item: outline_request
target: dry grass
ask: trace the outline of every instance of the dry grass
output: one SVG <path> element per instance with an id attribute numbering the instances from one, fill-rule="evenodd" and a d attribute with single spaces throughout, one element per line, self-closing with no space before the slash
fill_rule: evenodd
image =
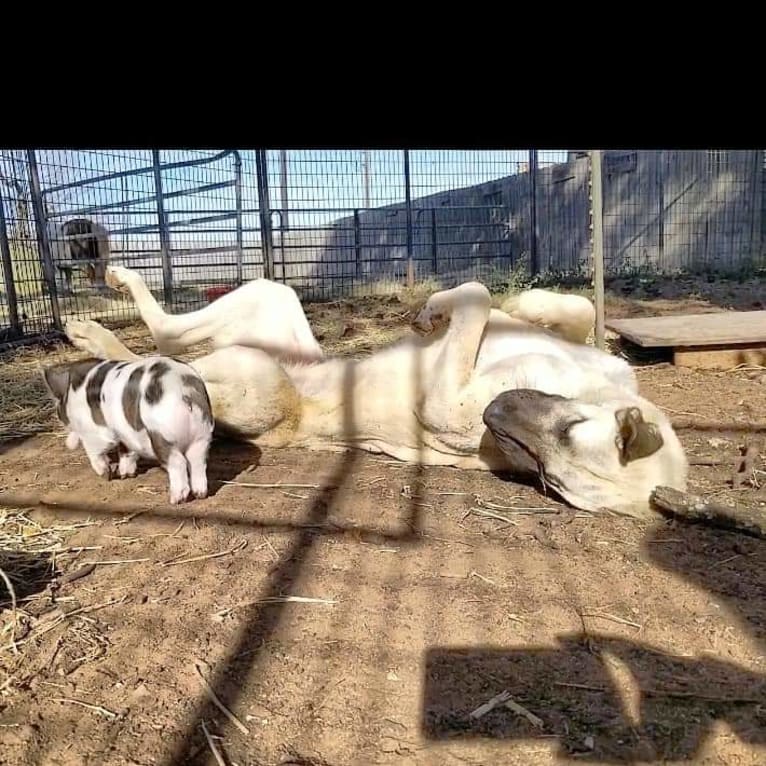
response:
<path id="1" fill-rule="evenodd" d="M 0 570 L 3 574 L 0 586 L 0 607 L 10 604 L 12 609 L 0 611 L 0 669 L 5 670 L 5 678 L 0 681 L 0 692 L 9 686 L 24 656 L 19 653 L 19 644 L 29 640 L 29 636 L 38 628 L 37 606 L 41 600 L 49 601 L 51 596 L 48 588 L 57 570 L 57 556 L 67 554 L 66 538 L 83 526 L 89 526 L 92 522 L 83 522 L 69 525 L 55 524 L 43 526 L 29 517 L 25 510 L 10 510 L 3 508 L 0 493 Z M 46 595 L 40 595 L 40 591 L 46 591 Z"/>
<path id="2" fill-rule="evenodd" d="M 44 526 L 30 518 L 26 510 L 10 510 L 2 507 L 2 494 L 0 494 L 0 566 L 14 583 L 29 586 L 47 570 L 51 573 L 56 569 L 56 556 L 66 550 L 65 537 L 83 526 L 89 526 L 90 522 L 67 525 L 54 524 Z M 6 593 L 0 597 L 0 604 L 6 600 Z"/>
<path id="3" fill-rule="evenodd" d="M 53 364 L 72 357 L 72 349 L 62 344 L 45 346 L 27 346 L 5 354 L 0 360 L 0 441 L 45 432 L 57 432 L 62 430 L 56 419 L 53 405 L 47 393 L 41 377 L 42 364 Z"/>

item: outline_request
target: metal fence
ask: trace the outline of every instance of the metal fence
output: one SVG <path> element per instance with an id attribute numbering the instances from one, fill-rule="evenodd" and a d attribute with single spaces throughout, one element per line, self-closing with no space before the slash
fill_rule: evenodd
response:
<path id="1" fill-rule="evenodd" d="M 291 284 L 306 301 L 395 289 L 427 280 L 447 285 L 475 277 L 500 287 L 519 277 L 541 275 L 589 277 L 591 267 L 590 162 L 587 151 L 317 150 L 138 151 L 0 150 L 0 252 L 3 268 L 0 286 L 0 343 L 58 331 L 69 318 L 94 318 L 107 324 L 135 319 L 133 304 L 103 284 L 107 262 L 139 270 L 150 288 L 169 311 L 185 311 L 201 306 L 243 281 L 262 276 Z M 667 151 L 605 151 L 603 165 L 605 271 L 608 277 L 627 273 L 740 272 L 761 266 L 766 182 L 763 151 Z"/>

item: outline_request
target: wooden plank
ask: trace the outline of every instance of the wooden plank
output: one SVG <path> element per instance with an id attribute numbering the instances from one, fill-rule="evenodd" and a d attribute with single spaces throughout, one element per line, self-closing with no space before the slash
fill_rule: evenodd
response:
<path id="1" fill-rule="evenodd" d="M 745 344 L 730 346 L 706 346 L 678 347 L 674 349 L 674 364 L 677 366 L 698 369 L 717 369 L 722 370 L 731 369 L 742 364 L 757 366 L 763 366 L 766 361 L 766 343 L 758 343 L 756 344 Z"/>
<path id="2" fill-rule="evenodd" d="M 737 312 L 730 311 L 718 313 L 607 320 L 606 327 L 642 347 L 716 346 L 729 346 L 737 344 L 766 343 L 766 311 Z"/>

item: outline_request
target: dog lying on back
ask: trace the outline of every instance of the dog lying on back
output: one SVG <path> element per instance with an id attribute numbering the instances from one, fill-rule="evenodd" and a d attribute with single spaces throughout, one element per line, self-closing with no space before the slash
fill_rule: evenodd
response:
<path id="1" fill-rule="evenodd" d="M 119 455 L 117 473 L 122 478 L 136 475 L 138 457 L 159 462 L 169 475 L 170 502 L 174 504 L 185 501 L 191 493 L 200 499 L 207 496 L 207 458 L 214 425 L 210 401 L 203 381 L 193 368 L 174 359 L 155 356 L 136 362 L 120 362 L 91 359 L 51 366 L 43 370 L 44 382 L 56 402 L 58 418 L 69 428 L 66 447 L 74 450 L 81 442 L 95 473 L 110 480 L 115 472 L 108 455 L 116 449 Z"/>

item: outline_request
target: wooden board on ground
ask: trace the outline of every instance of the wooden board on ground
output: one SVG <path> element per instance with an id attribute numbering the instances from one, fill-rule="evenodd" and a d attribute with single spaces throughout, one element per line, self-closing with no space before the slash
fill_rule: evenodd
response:
<path id="1" fill-rule="evenodd" d="M 667 347 L 674 349 L 674 363 L 679 366 L 714 369 L 728 369 L 741 364 L 762 365 L 766 362 L 766 311 L 733 312 L 607 320 L 604 326 L 639 346 L 656 348 Z"/>

